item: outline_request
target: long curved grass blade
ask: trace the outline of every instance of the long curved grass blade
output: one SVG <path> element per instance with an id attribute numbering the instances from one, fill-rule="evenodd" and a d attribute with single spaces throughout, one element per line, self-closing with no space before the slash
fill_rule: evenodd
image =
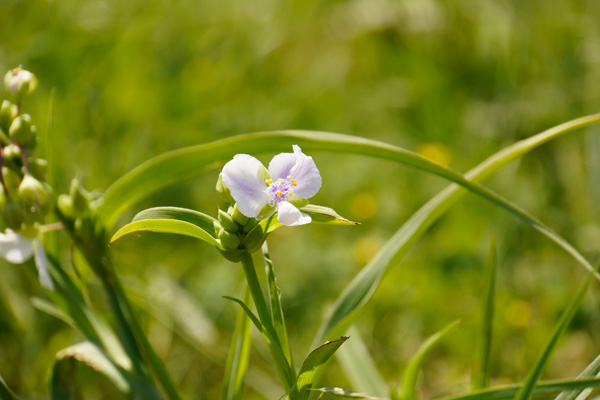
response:
<path id="1" fill-rule="evenodd" d="M 131 386 L 127 379 L 123 374 L 103 353 L 97 346 L 90 342 L 83 342 L 63 350 L 57 354 L 57 359 L 53 368 L 50 386 L 50 398 L 54 400 L 71 399 L 72 390 L 77 390 L 75 386 L 77 381 L 73 379 L 73 373 L 77 363 L 82 363 L 105 376 L 123 396 L 129 396 L 131 393 Z"/>
<path id="2" fill-rule="evenodd" d="M 343 343 L 350 338 L 347 337 L 342 337 L 333 341 L 329 341 L 312 351 L 305 360 L 299 372 L 297 380 L 295 385 L 293 391 L 299 394 L 299 400 L 308 400 L 312 392 L 313 385 L 315 384 L 315 377 L 319 377 L 321 374 L 320 370 Z"/>
<path id="3" fill-rule="evenodd" d="M 439 343 L 446 335 L 454 330 L 459 325 L 459 321 L 453 321 L 453 322 L 444 327 L 442 330 L 431 336 L 422 344 L 415 355 L 411 359 L 407 365 L 402 378 L 402 398 L 406 400 L 417 400 L 416 388 L 418 375 L 425 357 L 437 343 Z"/>
<path id="4" fill-rule="evenodd" d="M 297 144 L 309 151 L 320 150 L 340 153 L 357 154 L 396 161 L 433 173 L 465 186 L 485 196 L 478 186 L 470 182 L 461 175 L 429 160 L 416 153 L 381 142 L 355 136 L 315 131 L 274 131 L 241 135 L 205 144 L 164 153 L 142 164 L 116 181 L 106 190 L 98 210 L 99 224 L 110 228 L 118 217 L 133 205 L 150 194 L 180 180 L 189 178 L 229 160 L 237 153 L 261 153 L 279 151 L 289 151 L 292 145 Z M 503 159 L 517 156 L 565 131 L 600 121 L 600 113 L 571 121 L 544 132 L 543 137 L 530 138 L 522 142 L 518 149 L 511 146 L 512 150 L 508 153 L 500 152 L 497 158 L 489 161 L 503 163 Z"/>
<path id="5" fill-rule="evenodd" d="M 145 220 L 139 220 L 128 224 L 124 226 L 115 233 L 110 240 L 109 244 L 113 243 L 127 234 L 145 231 L 160 233 L 170 233 L 193 237 L 204 241 L 218 249 L 224 250 L 219 241 L 207 231 L 192 223 L 176 219 L 149 219 Z"/>
<path id="6" fill-rule="evenodd" d="M 336 353 L 336 357 L 340 366 L 344 372 L 348 382 L 352 382 L 353 387 L 361 392 L 370 394 L 377 397 L 385 397 L 389 391 L 388 386 L 378 370 L 373 360 L 365 343 L 360 334 L 359 330 L 352 326 L 348 333 L 352 340 L 346 342 Z"/>
<path id="7" fill-rule="evenodd" d="M 589 378 L 585 379 L 560 380 L 544 381 L 538 382 L 534 389 L 534 395 L 538 395 L 558 392 L 568 390 L 578 390 L 586 388 L 591 388 L 600 386 L 600 378 Z M 522 384 L 513 384 L 469 393 L 448 398 L 444 398 L 444 400 L 503 400 L 512 399 L 518 392 L 522 388 Z"/>
<path id="8" fill-rule="evenodd" d="M 15 394 L 9 389 L 1 375 L 0 377 L 0 400 L 17 400 L 17 398 Z"/>
<path id="9" fill-rule="evenodd" d="M 374 397 L 361 393 L 347 390 L 342 388 L 336 387 L 322 387 L 324 388 L 313 389 L 311 390 L 320 392 L 325 394 L 329 394 L 336 397 L 349 398 L 357 399 L 378 400 L 385 400 L 382 398 Z"/>
<path id="10" fill-rule="evenodd" d="M 496 250 L 496 245 L 494 236 L 492 236 L 487 265 L 485 299 L 483 303 L 481 334 L 481 351 L 478 371 L 475 372 L 473 380 L 473 389 L 481 389 L 489 386 L 490 379 L 491 357 L 493 327 L 493 323 L 495 308 L 495 294 L 497 261 Z"/>
<path id="11" fill-rule="evenodd" d="M 594 276 L 590 273 L 578 293 L 571 301 L 568 306 L 563 312 L 559 321 L 555 328 L 548 344 L 545 348 L 534 366 L 529 373 L 521 388 L 515 397 L 515 400 L 529 400 L 533 394 L 535 386 L 561 335 L 564 332 L 574 316 Z"/>
<path id="12" fill-rule="evenodd" d="M 388 241 L 374 259 L 369 262 L 356 276 L 340 295 L 336 301 L 328 318 L 324 320 L 314 340 L 313 345 L 320 343 L 329 338 L 334 338 L 344 334 L 347 328 L 351 325 L 360 309 L 371 297 L 388 267 L 397 264 L 410 248 L 427 229 L 468 191 L 457 185 L 449 185 L 414 213 Z M 478 182 L 487 177 L 503 166 L 537 147 L 574 129 L 596 122 L 600 120 L 600 114 L 580 118 L 554 127 L 516 143 L 494 154 L 464 175 L 473 182 Z M 582 256 L 578 256 L 577 260 L 588 269 L 592 267 Z"/>
<path id="13" fill-rule="evenodd" d="M 244 380 L 249 360 L 250 346 L 251 342 L 250 329 L 250 319 L 243 308 L 240 308 L 237 316 L 236 323 L 231 346 L 225 370 L 224 384 L 221 399 L 224 400 L 238 400 L 242 398 Z M 252 301 L 248 288 L 246 288 L 243 303 L 249 303 Z"/>
<path id="14" fill-rule="evenodd" d="M 591 388 L 587 388 L 583 390 L 565 391 L 561 392 L 554 400 L 584 400 L 588 397 L 592 390 Z M 598 374 L 600 374 L 600 354 L 577 376 L 577 379 L 581 379 L 594 377 L 598 377 Z"/>

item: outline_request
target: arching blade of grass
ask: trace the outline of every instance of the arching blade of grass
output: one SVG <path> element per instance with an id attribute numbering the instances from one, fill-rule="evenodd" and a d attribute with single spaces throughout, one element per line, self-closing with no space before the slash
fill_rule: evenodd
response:
<path id="1" fill-rule="evenodd" d="M 312 345 L 317 345 L 330 338 L 334 338 L 344 334 L 362 307 L 371 297 L 388 267 L 397 264 L 411 247 L 426 230 L 454 204 L 467 193 L 466 189 L 456 185 L 449 185 L 414 213 L 388 241 L 381 250 L 356 276 L 340 295 L 336 301 L 329 316 L 322 324 Z M 473 182 L 477 182 L 487 177 L 500 168 L 533 149 L 576 128 L 584 126 L 600 120 L 600 115 L 593 115 L 568 122 L 557 126 L 514 144 L 496 153 L 464 175 Z M 578 255 L 576 259 L 588 269 L 594 269 L 582 256 Z M 575 249 L 571 250 L 579 254 Z"/>
<path id="2" fill-rule="evenodd" d="M 547 346 L 545 348 L 534 366 L 529 373 L 521 388 L 515 397 L 515 400 L 529 400 L 533 394 L 535 386 L 540 377 L 542 372 L 548 361 L 561 335 L 565 331 L 575 314 L 594 276 L 590 273 L 578 293 L 571 301 L 566 309 L 564 310 Z"/>
<path id="3" fill-rule="evenodd" d="M 481 351 L 478 369 L 475 371 L 473 379 L 473 389 L 481 389 L 489 386 L 490 376 L 493 323 L 495 307 L 495 295 L 497 260 L 495 238 L 492 236 L 487 266 L 486 277 L 486 285 L 485 298 L 483 304 L 481 335 Z"/>
<path id="4" fill-rule="evenodd" d="M 17 398 L 15 394 L 9 389 L 1 375 L 0 377 L 0 400 L 17 400 Z"/>
<path id="5" fill-rule="evenodd" d="M 420 347 L 417 352 L 412 358 L 407 365 L 402 378 L 402 396 L 397 396 L 407 400 L 417 400 L 418 398 L 416 392 L 417 378 L 425 357 L 435 345 L 441 341 L 446 335 L 452 331 L 459 325 L 459 321 L 454 321 L 435 334 L 429 337 Z"/>
<path id="6" fill-rule="evenodd" d="M 600 378 L 590 378 L 586 379 L 559 380 L 547 381 L 539 381 L 535 387 L 533 394 L 538 395 L 553 393 L 566 390 L 576 390 L 600 386 Z M 522 388 L 522 384 L 515 384 L 473 392 L 467 394 L 444 398 L 444 400 L 501 400 L 512 399 L 518 392 Z"/>
<path id="7" fill-rule="evenodd" d="M 378 397 L 386 397 L 388 393 L 388 388 L 385 381 L 379 372 L 369 352 L 367 347 L 358 330 L 353 325 L 348 332 L 351 339 L 335 353 L 338 362 L 349 382 L 352 382 L 353 388 L 361 392 L 366 393 Z"/>
<path id="8" fill-rule="evenodd" d="M 345 398 L 356 399 L 379 400 L 385 400 L 382 398 L 374 397 L 361 393 L 353 391 L 346 390 L 338 387 L 322 387 L 324 388 L 313 389 L 313 391 L 317 391 L 323 394 L 328 394 L 332 396 Z"/>
<path id="9" fill-rule="evenodd" d="M 456 172 L 431 161 L 413 152 L 385 143 L 354 136 L 316 131 L 273 131 L 241 135 L 210 143 L 164 153 L 142 164 L 118 180 L 106 190 L 98 210 L 99 223 L 109 228 L 121 214 L 143 198 L 173 183 L 196 175 L 206 170 L 216 167 L 232 158 L 234 154 L 243 153 L 255 154 L 279 151 L 290 151 L 293 144 L 298 144 L 306 151 L 314 151 L 318 150 L 350 154 L 358 154 L 400 162 L 440 176 L 465 186 L 484 197 L 488 197 L 489 192 L 474 184 Z M 527 151 L 528 145 L 532 148 L 568 130 L 587 125 L 600 120 L 600 114 L 577 119 L 555 127 L 536 137 L 532 143 L 521 142 L 520 148 L 516 149 L 512 145 L 510 154 L 498 153 L 501 164 L 503 159 L 513 158 Z"/>
<path id="10" fill-rule="evenodd" d="M 554 400 L 584 400 L 588 397 L 592 390 L 591 388 L 587 388 L 583 390 L 565 391 L 561 392 Z M 600 372 L 600 354 L 577 376 L 577 379 L 582 379 L 586 378 L 597 377 Z"/>
<path id="11" fill-rule="evenodd" d="M 238 400 L 242 398 L 244 379 L 248 365 L 251 341 L 250 330 L 250 319 L 243 308 L 240 308 L 237 316 L 236 323 L 231 346 L 225 370 L 224 384 L 221 399 L 224 400 Z M 246 288 L 243 303 L 248 304 L 252 301 L 248 288 Z"/>

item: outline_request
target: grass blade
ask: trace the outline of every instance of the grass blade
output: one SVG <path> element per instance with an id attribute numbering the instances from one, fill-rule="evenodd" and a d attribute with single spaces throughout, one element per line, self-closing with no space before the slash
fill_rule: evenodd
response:
<path id="1" fill-rule="evenodd" d="M 211 216 L 198 211 L 184 208 L 174 207 L 156 207 L 154 208 L 147 209 L 137 213 L 131 221 L 134 222 L 151 219 L 174 219 L 184 221 L 195 225 L 212 235 L 211 236 L 215 237 L 214 223 L 218 221 Z"/>
<path id="2" fill-rule="evenodd" d="M 250 330 L 250 319 L 242 307 L 238 313 L 230 351 L 225 370 L 224 384 L 221 399 L 224 400 L 238 400 L 242 398 L 244 380 L 248 365 L 251 341 Z M 249 290 L 246 287 L 243 304 L 252 302 Z"/>
<path id="3" fill-rule="evenodd" d="M 420 347 L 415 355 L 408 363 L 402 378 L 402 398 L 406 400 L 417 400 L 416 388 L 418 375 L 425 357 L 435 345 L 441 341 L 446 335 L 455 329 L 459 325 L 459 321 L 454 321 L 435 334 L 429 337 Z"/>
<path id="4" fill-rule="evenodd" d="M 374 397 L 361 393 L 347 390 L 337 387 L 322 387 L 324 388 L 312 389 L 314 391 L 318 391 L 325 394 L 329 394 L 336 397 L 351 398 L 357 399 L 380 400 L 384 400 L 381 398 Z"/>
<path id="5" fill-rule="evenodd" d="M 562 314 L 560 319 L 554 331 L 548 344 L 532 369 L 529 373 L 521 388 L 515 397 L 515 400 L 529 400 L 533 394 L 536 383 L 539 379 L 543 370 L 547 363 L 561 335 L 565 331 L 575 314 L 594 276 L 590 273 L 579 291 Z"/>
<path id="6" fill-rule="evenodd" d="M 587 388 L 583 390 L 567 391 L 561 392 L 554 400 L 584 400 L 588 397 L 591 392 L 591 388 Z M 579 379 L 589 378 L 593 377 L 597 377 L 600 372 L 600 354 L 576 377 Z"/>
<path id="7" fill-rule="evenodd" d="M 562 380 L 544 381 L 538 382 L 534 389 L 533 394 L 538 395 L 552 393 L 567 390 L 575 390 L 600 386 L 600 378 L 589 378 L 585 379 Z M 446 398 L 443 400 L 501 400 L 512 399 L 522 388 L 522 384 L 514 384 L 470 393 Z"/>
<path id="8" fill-rule="evenodd" d="M 493 323 L 495 308 L 495 304 L 497 259 L 495 237 L 492 236 L 487 266 L 486 277 L 486 289 L 482 312 L 481 349 L 479 365 L 479 369 L 474 373 L 473 386 L 474 389 L 481 389 L 489 386 L 490 378 L 491 358 L 493 327 Z"/>
<path id="9" fill-rule="evenodd" d="M 15 394 L 9 389 L 1 375 L 0 377 L 0 400 L 17 400 L 17 398 Z"/>
<path id="10" fill-rule="evenodd" d="M 352 339 L 336 352 L 336 357 L 348 381 L 352 383 L 360 392 L 367 393 L 377 397 L 385 397 L 388 393 L 388 388 L 385 381 L 379 372 L 370 354 L 368 349 L 359 332 L 353 325 L 349 330 L 349 335 Z"/>
<path id="11" fill-rule="evenodd" d="M 333 311 L 322 324 L 312 344 L 321 343 L 329 338 L 334 338 L 344 334 L 362 307 L 370 298 L 376 289 L 388 266 L 397 264 L 411 247 L 426 230 L 454 204 L 467 193 L 466 189 L 456 185 L 449 185 L 414 213 L 388 241 L 382 249 L 356 276 L 340 295 L 333 306 Z M 574 129 L 596 122 L 600 119 L 600 114 L 577 119 L 554 127 L 516 143 L 496 153 L 464 175 L 473 182 L 477 182 L 489 176 L 495 171 L 531 150 Z M 580 254 L 576 259 L 587 268 L 592 267 Z"/>

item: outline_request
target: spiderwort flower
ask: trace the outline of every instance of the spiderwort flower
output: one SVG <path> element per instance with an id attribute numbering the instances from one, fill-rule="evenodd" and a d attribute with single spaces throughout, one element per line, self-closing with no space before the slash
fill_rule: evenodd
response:
<path id="1" fill-rule="evenodd" d="M 225 187 L 229 190 L 241 213 L 250 218 L 266 218 L 274 212 L 278 212 L 277 218 L 280 223 L 287 226 L 303 225 L 311 222 L 311 217 L 298 209 L 297 205 L 306 204 L 308 199 L 315 195 L 321 187 L 321 176 L 312 158 L 303 154 L 299 146 L 293 145 L 293 153 L 282 153 L 275 156 L 271 161 L 267 170 L 258 159 L 246 154 L 238 154 L 224 166 L 222 173 L 222 180 Z"/>
<path id="2" fill-rule="evenodd" d="M 9 262 L 13 264 L 21 264 L 30 259 L 33 255 L 38 272 L 41 285 L 48 289 L 53 290 L 54 286 L 47 269 L 47 257 L 42 243 L 39 238 L 30 239 L 7 228 L 5 233 L 0 233 L 0 256 L 4 258 Z"/>

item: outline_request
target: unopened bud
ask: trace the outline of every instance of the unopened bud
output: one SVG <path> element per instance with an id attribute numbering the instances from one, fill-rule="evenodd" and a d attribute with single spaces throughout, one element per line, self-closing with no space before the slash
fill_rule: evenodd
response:
<path id="1" fill-rule="evenodd" d="M 248 222 L 249 218 L 240 212 L 236 204 L 233 208 L 231 215 L 234 221 L 243 226 Z"/>
<path id="2" fill-rule="evenodd" d="M 236 233 L 240 231 L 241 230 L 241 226 L 236 223 L 229 214 L 223 211 L 224 210 L 219 210 L 218 213 L 218 219 L 220 223 L 223 228 L 224 229 L 229 232 Z"/>
<path id="3" fill-rule="evenodd" d="M 39 181 L 30 174 L 26 174 L 19 187 L 19 198 L 23 203 L 27 211 L 40 211 L 43 215 L 50 211 L 52 205 L 51 200 L 52 194 L 49 186 Z"/>
<path id="4" fill-rule="evenodd" d="M 66 194 L 62 194 L 58 196 L 57 203 L 58 208 L 62 214 L 71 219 L 74 219 L 76 215 L 73 205 L 72 200 L 70 196 Z"/>
<path id="5" fill-rule="evenodd" d="M 22 154 L 21 150 L 17 145 L 13 144 L 9 144 L 3 148 L 3 165 L 10 167 L 17 170 L 21 168 L 23 164 Z"/>
<path id="6" fill-rule="evenodd" d="M 41 181 L 46 181 L 47 175 L 47 170 L 48 164 L 46 160 L 37 158 L 29 158 L 29 163 L 30 173 L 37 179 Z"/>
<path id="7" fill-rule="evenodd" d="M 8 201 L 2 209 L 2 217 L 5 225 L 13 231 L 17 231 L 21 229 L 21 226 L 24 221 L 24 213 L 21 205 L 13 201 Z"/>
<path id="8" fill-rule="evenodd" d="M 2 169 L 2 175 L 5 189 L 9 192 L 7 194 L 9 199 L 15 199 L 18 194 L 18 190 L 21 183 L 22 179 L 21 175 L 13 169 L 3 166 Z"/>
<path id="9" fill-rule="evenodd" d="M 0 107 L 0 127 L 4 132 L 4 133 L 8 134 L 9 129 L 12 122 L 18 115 L 18 107 L 7 100 L 4 100 Z"/>
<path id="10" fill-rule="evenodd" d="M 23 97 L 32 93 L 37 88 L 38 80 L 31 72 L 18 67 L 7 72 L 4 81 L 6 90 L 14 96 L 18 104 Z"/>
<path id="11" fill-rule="evenodd" d="M 222 180 L 222 175 L 220 174 L 216 185 L 216 189 L 218 193 L 221 200 L 229 204 L 234 204 L 235 202 L 228 188 L 225 187 Z"/>
<path id="12" fill-rule="evenodd" d="M 90 197 L 89 192 L 85 191 L 77 179 L 73 179 L 71 182 L 70 191 L 69 193 L 71 198 L 73 207 L 76 213 L 84 213 L 89 210 L 90 204 Z"/>
<path id="13" fill-rule="evenodd" d="M 30 114 L 24 114 L 15 118 L 12 123 L 9 129 L 9 137 L 14 141 L 16 141 L 25 147 L 32 150 L 35 146 L 37 141 L 36 129 L 35 125 L 32 124 L 32 120 Z"/>
<path id="14" fill-rule="evenodd" d="M 229 232 L 225 230 L 221 230 L 218 235 L 218 238 L 225 249 L 237 249 L 241 242 L 241 239 L 239 235 L 234 233 Z"/>
<path id="15" fill-rule="evenodd" d="M 242 246 L 250 253 L 258 250 L 262 245 L 266 239 L 267 235 L 263 230 L 263 227 L 260 225 L 256 225 L 253 229 L 249 231 L 244 240 Z"/>

